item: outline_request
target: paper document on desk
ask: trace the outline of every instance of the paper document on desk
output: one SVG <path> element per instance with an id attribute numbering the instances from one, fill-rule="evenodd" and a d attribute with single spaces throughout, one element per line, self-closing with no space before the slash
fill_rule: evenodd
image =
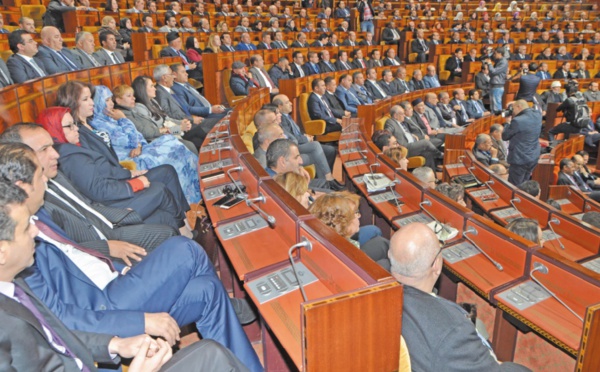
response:
<path id="1" fill-rule="evenodd" d="M 457 236 L 459 231 L 456 229 L 446 224 L 441 224 L 435 221 L 430 222 L 426 225 L 437 235 L 438 240 L 444 242 L 453 238 Z"/>
<path id="2" fill-rule="evenodd" d="M 387 189 L 393 181 L 383 174 L 377 173 L 372 174 L 368 173 L 363 175 L 363 179 L 369 193 L 380 191 Z"/>

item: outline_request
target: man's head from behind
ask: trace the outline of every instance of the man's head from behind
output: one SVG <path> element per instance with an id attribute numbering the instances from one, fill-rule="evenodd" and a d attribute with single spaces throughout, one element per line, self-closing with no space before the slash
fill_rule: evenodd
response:
<path id="1" fill-rule="evenodd" d="M 411 286 L 428 293 L 431 292 L 441 272 L 443 265 L 443 261 L 440 254 L 441 250 L 437 237 L 433 231 L 426 225 L 421 223 L 412 223 L 399 230 L 392 236 L 388 253 L 391 265 L 391 272 L 395 279 L 403 284 Z"/>
<path id="2" fill-rule="evenodd" d="M 278 173 L 284 173 L 289 171 L 298 172 L 303 163 L 297 146 L 295 143 L 287 139 L 277 139 L 270 144 L 267 150 L 266 156 L 267 160 L 267 167 Z"/>
<path id="3" fill-rule="evenodd" d="M 538 182 L 534 180 L 528 180 L 519 185 L 518 188 L 534 197 L 534 198 L 539 199 L 541 190 Z"/>
<path id="4" fill-rule="evenodd" d="M 28 196 L 26 204 L 31 214 L 36 213 L 43 204 L 46 187 L 47 178 L 43 175 L 43 170 L 33 150 L 27 145 L 20 143 L 2 143 L 0 146 L 0 181 L 16 185 L 25 191 Z"/>
<path id="5" fill-rule="evenodd" d="M 412 174 L 419 180 L 428 188 L 434 189 L 436 186 L 436 177 L 434 172 L 431 168 L 427 167 L 420 167 L 413 169 Z"/>

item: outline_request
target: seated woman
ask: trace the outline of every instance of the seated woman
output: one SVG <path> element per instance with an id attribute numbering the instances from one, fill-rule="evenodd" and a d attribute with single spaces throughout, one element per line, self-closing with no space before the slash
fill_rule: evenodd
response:
<path id="1" fill-rule="evenodd" d="M 114 109 L 113 94 L 106 86 L 97 86 L 94 95 L 94 117 L 88 122 L 95 130 L 105 132 L 109 137 L 110 145 L 116 153 L 120 161 L 127 160 L 134 161 L 138 170 L 147 170 L 163 164 L 171 164 L 177 172 L 181 186 L 190 204 L 197 203 L 201 200 L 197 170 L 198 156 L 190 151 L 172 135 L 164 135 L 149 144 L 122 111 Z M 123 85 L 115 88 L 120 96 L 135 102 L 132 88 Z"/>
<path id="2" fill-rule="evenodd" d="M 209 36 L 208 41 L 205 48 L 203 52 L 206 53 L 217 53 L 221 52 L 221 46 L 222 44 L 221 39 L 219 34 L 214 33 Z"/>
<path id="3" fill-rule="evenodd" d="M 137 76 L 132 83 L 135 100 L 123 100 L 117 97 L 117 108 L 121 110 L 129 120 L 133 122 L 136 128 L 143 136 L 150 143 L 163 135 L 168 134 L 175 135 L 191 152 L 199 153 L 194 143 L 183 138 L 185 131 L 191 129 L 191 123 L 187 120 L 177 120 L 168 117 L 155 100 L 156 94 L 155 84 L 148 76 Z"/>
<path id="4" fill-rule="evenodd" d="M 390 147 L 384 151 L 384 154 L 398 164 L 400 169 L 407 171 L 408 169 L 408 160 L 406 156 L 407 152 L 405 148 L 401 147 Z"/>
<path id="5" fill-rule="evenodd" d="M 288 172 L 284 173 L 281 173 L 275 176 L 274 180 L 281 186 L 293 197 L 304 206 L 304 207 L 308 209 L 313 200 L 308 188 L 308 180 L 302 175 L 295 172 Z"/>
<path id="6" fill-rule="evenodd" d="M 462 206 L 466 208 L 466 204 L 464 200 L 464 188 L 462 185 L 455 183 L 448 183 L 444 182 L 436 186 L 435 190 L 441 193 L 451 199 L 455 201 Z"/>
<path id="7" fill-rule="evenodd" d="M 120 19 L 119 23 L 120 27 L 118 31 L 122 38 L 122 43 L 127 43 L 131 45 L 132 34 L 136 31 L 133 30 L 131 18 L 124 17 Z"/>
<path id="8" fill-rule="evenodd" d="M 358 209 L 360 201 L 360 196 L 345 191 L 322 195 L 310 207 L 309 211 L 316 217 L 347 239 L 354 245 L 361 250 L 386 270 L 390 271 L 390 262 L 388 258 L 389 242 L 388 240 L 380 236 L 375 237 L 361 244 L 361 243 L 351 238 L 360 231 L 360 213 Z"/>
<path id="9" fill-rule="evenodd" d="M 177 228 L 187 236 L 191 236 L 191 229 L 185 226 L 185 214 L 190 208 L 173 167 L 169 165 L 161 165 L 149 170 L 129 171 L 121 166 L 115 152 L 103 140 L 103 134 L 94 131 L 87 122 L 87 118 L 93 115 L 93 101 L 90 89 L 81 82 L 71 81 L 62 85 L 58 90 L 56 105 L 62 106 L 47 109 L 40 113 L 37 123 L 41 124 L 52 136 L 60 155 L 59 164 L 61 170 L 82 193 L 93 201 L 121 208 L 130 208 L 139 213 L 144 220 L 151 223 L 165 224 Z M 156 220 L 147 221 L 149 216 L 155 216 Z"/>

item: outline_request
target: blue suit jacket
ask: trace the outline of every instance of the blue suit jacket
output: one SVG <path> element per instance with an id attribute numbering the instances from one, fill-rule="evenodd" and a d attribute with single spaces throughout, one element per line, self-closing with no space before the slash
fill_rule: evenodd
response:
<path id="1" fill-rule="evenodd" d="M 190 114 L 205 117 L 210 115 L 210 108 L 203 105 L 201 101 L 190 92 L 184 87 L 177 83 L 174 83 L 171 89 L 179 99 L 180 102 L 185 102 L 185 103 Z"/>
<path id="2" fill-rule="evenodd" d="M 23 83 L 23 82 L 41 77 L 33 67 L 22 57 L 14 53 L 6 62 L 7 67 L 13 80 L 16 84 Z M 39 65 L 40 69 L 46 73 L 45 69 L 43 65 Z"/>
<path id="3" fill-rule="evenodd" d="M 341 101 L 345 109 L 346 110 L 352 113 L 357 113 L 357 107 L 361 104 L 360 102 L 353 92 L 351 93 L 342 86 L 337 86 L 335 93 L 336 97 Z"/>
<path id="4" fill-rule="evenodd" d="M 439 87 L 441 86 L 439 80 L 439 79 L 436 74 L 435 78 L 428 75 L 426 75 L 423 77 L 423 81 L 426 89 L 431 88 Z"/>
<path id="5" fill-rule="evenodd" d="M 240 43 L 236 45 L 235 50 L 238 51 L 244 51 L 255 50 L 257 49 L 255 45 L 250 43 L 249 44 L 241 43 L 240 41 Z"/>
<path id="6" fill-rule="evenodd" d="M 37 61 L 39 65 L 43 65 L 45 70 L 48 74 L 52 74 L 66 72 L 70 72 L 75 70 L 70 66 L 52 50 L 44 45 L 40 45 L 37 53 L 35 57 L 36 63 Z M 76 57 L 72 55 L 70 50 L 63 48 L 62 53 L 76 66 L 75 69 L 81 69 L 81 68 Z"/>
<path id="7" fill-rule="evenodd" d="M 307 102 L 308 110 L 311 120 L 324 120 L 327 127 L 334 126 L 338 126 L 337 122 L 335 117 L 329 115 L 326 107 L 319 97 L 315 93 L 311 93 L 309 97 Z"/>
<path id="8" fill-rule="evenodd" d="M 482 112 L 478 112 L 475 106 L 475 104 L 473 100 L 467 100 L 465 101 L 464 101 L 467 112 L 467 115 L 471 118 L 477 119 L 482 117 L 485 110 L 484 105 L 483 107 L 483 102 L 480 100 L 476 101 L 479 103 L 479 107 L 482 111 Z"/>

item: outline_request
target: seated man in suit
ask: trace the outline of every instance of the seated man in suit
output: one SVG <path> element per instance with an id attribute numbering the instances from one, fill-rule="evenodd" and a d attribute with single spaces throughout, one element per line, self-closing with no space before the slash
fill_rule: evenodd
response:
<path id="1" fill-rule="evenodd" d="M 460 127 L 458 124 L 457 115 L 451 102 L 450 96 L 449 96 L 448 92 L 440 92 L 438 95 L 439 102 L 437 104 L 438 108 L 439 108 L 443 118 L 446 122 L 451 124 L 451 126 L 455 128 Z"/>
<path id="2" fill-rule="evenodd" d="M 297 35 L 296 40 L 292 43 L 291 47 L 294 48 L 306 48 L 309 46 L 306 40 L 307 40 L 306 34 L 303 32 L 299 32 Z"/>
<path id="3" fill-rule="evenodd" d="M 179 99 L 178 101 L 182 107 L 188 111 L 192 115 L 199 116 L 203 118 L 200 124 L 205 132 L 209 132 L 226 113 L 225 107 L 221 105 L 213 105 L 193 87 L 189 84 L 187 72 L 182 64 L 173 64 L 170 67 L 174 77 L 174 83 L 171 87 L 171 89 Z"/>
<path id="4" fill-rule="evenodd" d="M 391 70 L 389 69 L 384 69 L 382 72 L 382 78 L 378 83 L 379 87 L 381 87 L 387 95 L 387 96 L 391 96 L 399 94 L 400 93 L 396 90 L 396 86 L 394 83 L 394 78 Z"/>
<path id="5" fill-rule="evenodd" d="M 348 54 L 345 50 L 341 50 L 338 52 L 338 56 L 337 60 L 334 65 L 335 65 L 337 71 L 351 70 L 353 68 L 352 67 L 349 60 L 348 59 Z"/>
<path id="6" fill-rule="evenodd" d="M 317 78 L 312 81 L 311 88 L 312 86 L 312 92 L 309 97 L 307 102 L 309 117 L 310 115 L 311 120 L 324 120 L 326 123 L 325 133 L 337 131 L 341 131 L 341 118 L 336 118 L 331 107 L 330 108 L 324 96 L 326 93 L 326 85 L 323 79 Z"/>
<path id="7" fill-rule="evenodd" d="M 94 58 L 102 65 L 104 66 L 120 64 L 125 62 L 124 58 L 121 54 L 117 49 L 117 44 L 116 40 L 115 35 L 107 31 L 99 34 L 99 40 L 102 47 L 93 54 Z"/>
<path id="8" fill-rule="evenodd" d="M 367 32 L 364 39 L 360 41 L 358 45 L 363 46 L 370 46 L 374 45 L 373 36 L 374 36 L 372 32 Z"/>
<path id="9" fill-rule="evenodd" d="M 275 123 L 267 124 L 257 127 L 257 131 L 255 135 L 257 139 L 257 145 L 254 149 L 253 156 L 259 163 L 264 169 L 267 165 L 266 156 L 266 152 L 270 144 L 277 139 L 281 138 L 285 138 L 284 132 L 282 128 L 279 124 Z"/>
<path id="10" fill-rule="evenodd" d="M 43 77 L 48 75 L 43 66 L 38 64 L 33 57 L 38 53 L 37 43 L 30 34 L 25 31 L 18 30 L 11 33 L 8 38 L 9 42 L 9 46 L 13 54 L 8 60 L 6 64 L 14 83 L 19 84 L 32 79 Z"/>
<path id="11" fill-rule="evenodd" d="M 82 69 L 82 65 L 79 65 L 78 61 L 69 49 L 63 47 L 63 40 L 60 31 L 55 27 L 51 26 L 47 26 L 41 29 L 40 36 L 42 40 L 42 45 L 38 47 L 38 52 L 35 58 L 38 63 L 39 64 L 44 66 L 47 73 L 51 74 L 76 71 Z"/>
<path id="12" fill-rule="evenodd" d="M 573 57 L 570 52 L 569 54 L 565 46 L 560 46 L 562 47 L 559 47 L 558 51 L 555 57 L 556 60 L 564 61 L 568 61 L 573 60 Z"/>
<path id="13" fill-rule="evenodd" d="M 197 80 L 202 80 L 203 76 L 201 68 L 201 64 L 197 64 L 190 61 L 185 53 L 182 49 L 182 40 L 178 32 L 172 32 L 167 34 L 166 38 L 169 45 L 160 51 L 160 57 L 178 57 L 181 59 L 181 63 L 188 72 L 191 77 Z"/>
<path id="14" fill-rule="evenodd" d="M 465 126 L 473 122 L 475 120 L 468 116 L 466 104 L 465 99 L 465 94 L 464 89 L 460 88 L 453 90 L 453 99 L 449 103 L 453 110 L 455 111 L 456 115 L 457 124 L 461 126 Z"/>
<path id="15" fill-rule="evenodd" d="M 317 53 L 312 51 L 307 54 L 307 58 L 308 60 L 302 67 L 303 71 L 306 76 L 321 74 L 321 70 L 319 64 L 319 57 Z"/>
<path id="16" fill-rule="evenodd" d="M 363 53 L 361 49 L 354 49 L 356 50 L 352 51 L 351 56 L 353 59 L 351 66 L 356 69 L 363 69 L 367 68 L 367 63 L 364 59 Z"/>
<path id="17" fill-rule="evenodd" d="M 298 78 L 306 76 L 306 74 L 303 67 L 304 59 L 302 52 L 298 51 L 294 51 L 292 55 L 292 61 L 290 64 L 290 78 Z"/>
<path id="18" fill-rule="evenodd" d="M 328 43 L 329 39 L 329 35 L 326 33 L 321 33 L 317 38 L 312 44 L 309 45 L 312 47 L 323 47 Z"/>
<path id="19" fill-rule="evenodd" d="M 553 75 L 553 79 L 560 79 L 565 80 L 570 78 L 571 76 L 570 67 L 570 63 L 568 62 L 563 62 L 561 66 Z"/>
<path id="20" fill-rule="evenodd" d="M 572 159 L 567 158 L 563 158 L 559 163 L 560 169 L 558 176 L 557 185 L 566 185 L 575 187 L 578 190 L 584 193 L 589 195 L 589 197 L 596 201 L 600 201 L 600 191 L 593 191 L 592 187 L 585 182 L 581 176 L 581 175 L 576 172 L 577 167 Z"/>
<path id="21" fill-rule="evenodd" d="M 337 82 L 333 76 L 329 76 L 324 79 L 326 89 L 325 93 L 323 97 L 326 101 L 328 105 L 331 109 L 333 113 L 336 118 L 340 119 L 351 116 L 350 112 L 344 109 L 342 102 L 337 98 L 335 94 L 337 87 Z"/>
<path id="22" fill-rule="evenodd" d="M 356 95 L 352 90 L 352 86 L 353 80 L 352 76 L 348 74 L 342 74 L 339 79 L 339 84 L 336 89 L 335 94 L 342 104 L 345 110 L 350 112 L 352 115 L 356 115 L 358 107 L 361 103 L 359 99 Z"/>
<path id="23" fill-rule="evenodd" d="M 407 82 L 406 81 L 407 72 L 406 71 L 406 67 L 402 66 L 396 70 L 395 80 L 394 78 L 393 84 L 395 88 L 393 89 L 399 94 L 401 94 L 411 92 L 411 88 Z"/>
<path id="24" fill-rule="evenodd" d="M 72 51 L 73 55 L 77 60 L 78 64 L 82 66 L 83 69 L 87 69 L 101 66 L 99 62 L 95 58 L 93 54 L 95 50 L 95 43 L 93 35 L 89 32 L 82 31 L 77 33 L 75 39 L 76 47 Z"/>
<path id="25" fill-rule="evenodd" d="M 488 134 L 482 133 L 476 137 L 475 143 L 473 149 L 473 153 L 477 160 L 486 166 L 490 166 L 492 164 L 499 163 L 498 154 L 498 149 L 493 146 L 492 138 Z"/>
<path id="26" fill-rule="evenodd" d="M 366 75 L 365 87 L 375 99 L 384 99 L 390 97 L 385 91 L 385 89 L 381 87 L 379 82 L 377 80 L 377 70 L 373 68 L 368 68 Z"/>
<path id="27" fill-rule="evenodd" d="M 252 77 L 252 74 L 246 71 L 246 66 L 243 62 L 235 61 L 232 65 L 232 71 L 231 78 L 229 83 L 234 95 L 239 96 L 247 96 L 248 94 L 249 88 L 259 86 L 258 82 Z"/>
<path id="28" fill-rule="evenodd" d="M 441 86 L 439 79 L 436 72 L 436 67 L 432 64 L 427 66 L 427 72 L 425 76 L 423 77 L 423 81 L 425 89 L 433 88 L 437 88 Z"/>
<path id="29" fill-rule="evenodd" d="M 593 81 L 588 85 L 588 89 L 582 94 L 587 103 L 588 102 L 595 102 L 600 101 L 600 98 L 599 83 L 595 81 Z"/>
<path id="30" fill-rule="evenodd" d="M 363 73 L 359 71 L 352 73 L 352 78 L 353 82 L 352 87 L 352 91 L 362 104 L 368 104 L 372 103 L 377 100 L 375 99 L 365 86 L 365 78 Z"/>
<path id="31" fill-rule="evenodd" d="M 131 266 L 141 261 L 146 254 L 154 249 L 168 238 L 176 235 L 176 230 L 168 225 L 150 224 L 146 225 L 140 216 L 135 211 L 105 206 L 94 202 L 80 193 L 64 174 L 58 171 L 57 163 L 59 155 L 52 146 L 53 142 L 49 133 L 37 124 L 16 124 L 4 131 L 0 137 L 0 143 L 22 143 L 32 147 L 43 169 L 43 174 L 48 180 L 48 188 L 44 194 L 45 208 L 50 218 L 77 242 L 83 246 L 97 251 L 104 255 L 113 257 L 118 262 Z M 158 224 L 161 219 L 167 222 L 170 215 L 156 216 Z"/>
<path id="32" fill-rule="evenodd" d="M 491 138 L 492 142 L 492 147 L 497 149 L 497 154 L 498 162 L 504 166 L 505 168 L 509 168 L 510 166 L 507 161 L 507 146 L 502 138 L 502 134 L 504 130 L 503 125 L 499 124 L 493 124 L 490 128 L 489 134 Z"/>
<path id="33" fill-rule="evenodd" d="M 491 113 L 485 109 L 484 105 L 480 98 L 480 92 L 476 89 L 471 89 L 468 93 L 469 99 L 465 103 L 467 114 L 469 118 L 476 119 L 489 116 Z"/>
<path id="34" fill-rule="evenodd" d="M 255 45 L 251 43 L 251 39 L 249 34 L 247 33 L 242 33 L 241 37 L 240 38 L 240 42 L 235 48 L 236 51 L 241 51 L 256 50 L 256 46 Z"/>
<path id="35" fill-rule="evenodd" d="M 160 27 L 158 30 L 158 32 L 168 33 L 173 32 L 178 32 L 177 24 L 177 20 L 174 14 L 168 12 L 166 13 L 165 14 L 165 19 L 164 26 Z"/>
<path id="36" fill-rule="evenodd" d="M 276 87 L 279 88 L 279 79 L 289 79 L 291 75 L 291 69 L 289 61 L 286 57 L 280 57 L 277 63 L 272 66 L 268 72 L 271 79 Z"/>
<path id="37" fill-rule="evenodd" d="M 3 256 L 0 273 L 0 320 L 5 328 L 11 332 L 2 332 L 0 370 L 20 370 L 43 371 L 54 369 L 69 371 L 96 371 L 94 362 L 115 365 L 120 362 L 119 356 L 125 358 L 135 357 L 129 367 L 129 372 L 155 371 L 159 369 L 164 372 L 181 370 L 192 371 L 244 371 L 248 370 L 228 350 L 214 341 L 204 340 L 194 344 L 171 359 L 172 350 L 169 344 L 160 338 L 155 340 L 143 334 L 125 338 L 116 337 L 106 332 L 94 333 L 68 329 L 32 291 L 22 278 L 16 277 L 34 263 L 34 239 L 38 232 L 37 228 L 31 225 L 31 213 L 26 205 L 27 194 L 18 187 L 5 182 L 0 182 L 0 220 L 3 221 L 1 234 L 5 238 L 1 241 Z"/>
<path id="38" fill-rule="evenodd" d="M 349 33 L 348 31 L 348 37 L 343 41 L 341 45 L 344 46 L 350 46 L 354 47 L 357 46 L 358 43 L 356 39 L 356 34 L 354 31 L 350 31 Z"/>
<path id="39" fill-rule="evenodd" d="M 576 70 L 572 71 L 570 75 L 572 79 L 588 79 L 590 78 L 590 74 L 586 67 L 586 63 L 583 61 L 578 61 L 576 66 Z"/>
<path id="40" fill-rule="evenodd" d="M 383 63 L 381 59 L 381 53 L 379 49 L 374 49 L 370 52 L 369 56 L 369 60 L 367 62 L 367 68 L 383 67 Z"/>
<path id="41" fill-rule="evenodd" d="M 271 44 L 272 49 L 288 49 L 288 47 L 287 43 L 284 39 L 283 34 L 283 32 L 279 31 L 275 33 L 274 40 Z"/>
<path id="42" fill-rule="evenodd" d="M 390 110 L 390 118 L 385 122 L 384 129 L 390 132 L 397 140 L 400 145 L 408 149 L 407 157 L 418 156 L 423 156 L 426 161 L 425 165 L 435 170 L 435 160 L 443 156 L 431 142 L 415 124 L 406 120 L 405 111 L 400 105 L 394 105 Z"/>
<path id="43" fill-rule="evenodd" d="M 429 54 L 429 48 L 424 38 L 424 32 L 422 29 L 418 29 L 416 37 L 411 43 L 411 52 L 418 54 L 416 61 L 418 63 L 422 63 L 426 62 Z"/>
<path id="44" fill-rule="evenodd" d="M 439 100 L 438 96 L 434 93 L 430 92 L 425 94 L 424 99 L 426 116 L 431 117 L 435 116 L 434 122 L 438 124 L 439 128 L 451 128 L 452 124 L 451 120 L 446 120 L 439 106 L 438 107 Z"/>
<path id="45" fill-rule="evenodd" d="M 536 72 L 536 76 L 540 77 L 542 81 L 543 80 L 551 79 L 551 76 L 549 72 L 548 73 L 549 68 L 547 63 L 545 62 L 543 62 L 539 64 L 538 71 Z"/>
<path id="46" fill-rule="evenodd" d="M 549 103 L 561 103 L 565 101 L 567 97 L 565 93 L 561 92 L 562 84 L 558 81 L 553 81 L 550 89 L 542 93 L 541 98 L 546 107 Z"/>
<path id="47" fill-rule="evenodd" d="M 320 53 L 320 59 L 319 66 L 320 70 L 322 73 L 335 72 L 336 70 L 334 63 L 331 62 L 330 58 L 330 54 L 328 50 L 322 50 Z"/>
<path id="48" fill-rule="evenodd" d="M 250 61 L 251 67 L 249 71 L 257 82 L 258 82 L 260 87 L 264 88 L 265 87 L 269 88 L 269 90 L 272 96 L 278 94 L 279 90 L 271 79 L 264 67 L 264 61 L 261 55 L 254 55 L 250 57 Z"/>
<path id="49" fill-rule="evenodd" d="M 234 52 L 236 48 L 232 45 L 232 41 L 231 34 L 225 32 L 221 34 L 220 38 L 221 40 L 221 44 L 220 48 L 222 51 L 229 52 Z"/>
<path id="50" fill-rule="evenodd" d="M 409 89 L 412 91 L 422 90 L 425 89 L 425 84 L 424 84 L 422 71 L 418 69 L 413 70 L 413 74 L 412 78 L 409 82 Z"/>
<path id="51" fill-rule="evenodd" d="M 385 43 L 389 45 L 398 43 L 400 39 L 400 33 L 396 27 L 396 23 L 392 21 L 387 23 L 385 28 L 383 30 L 382 34 L 382 38 Z"/>
<path id="52" fill-rule="evenodd" d="M 530 371 L 526 368 L 509 362 L 499 363 L 489 343 L 480 335 L 462 307 L 435 295 L 432 290 L 442 271 L 443 263 L 440 246 L 437 236 L 427 225 L 420 223 L 413 223 L 402 228 L 391 237 L 389 255 L 392 276 L 404 285 L 402 335 L 408 346 L 411 364 L 415 370 L 432 371 L 441 370 L 464 371 Z"/>
<path id="53" fill-rule="evenodd" d="M 454 54 L 454 56 L 447 59 L 445 65 L 445 70 L 450 72 L 450 78 L 461 77 L 462 75 L 463 52 L 462 48 L 456 48 Z"/>
<path id="54" fill-rule="evenodd" d="M 158 31 L 154 28 L 154 24 L 152 16 L 149 14 L 147 14 L 142 17 L 142 27 L 140 27 L 137 31 L 137 32 L 146 33 L 153 33 Z"/>
<path id="55" fill-rule="evenodd" d="M 510 59 L 511 60 L 532 60 L 531 55 L 530 55 L 526 53 L 527 49 L 528 48 L 524 45 L 520 45 L 518 48 L 516 53 L 512 53 Z"/>
<path id="56" fill-rule="evenodd" d="M 386 56 L 383 60 L 383 65 L 386 66 L 401 66 L 405 64 L 397 57 L 396 53 L 396 49 L 392 48 L 390 48 L 385 51 Z"/>
<path id="57" fill-rule="evenodd" d="M 430 141 L 441 151 L 443 151 L 445 139 L 445 134 L 441 128 L 438 120 L 433 111 L 429 110 L 421 98 L 416 98 L 411 103 L 413 110 L 412 120 L 419 126 L 422 132 L 428 136 Z"/>
<path id="58" fill-rule="evenodd" d="M 204 250 L 194 242 L 184 237 L 175 237 L 168 239 L 138 265 L 119 273 L 111 260 L 101 255 L 93 253 L 73 242 L 42 213 L 38 213 L 38 218 L 33 229 L 39 229 L 35 263 L 25 280 L 32 290 L 66 326 L 88 332 L 101 332 L 122 337 L 129 337 L 143 333 L 164 337 L 171 346 L 179 339 L 179 325 L 195 322 L 198 330 L 206 338 L 210 338 L 229 348 L 249 369 L 259 371 L 263 369 L 241 327 L 230 299 L 215 272 Z M 0 179 L 19 187 L 27 193 L 25 204 L 31 214 L 39 212 L 43 202 L 45 177 L 41 166 L 31 148 L 21 144 L 12 143 L 0 145 Z M 21 175 L 10 171 L 15 167 L 26 170 Z M 236 306 L 244 305 L 237 299 Z"/>

